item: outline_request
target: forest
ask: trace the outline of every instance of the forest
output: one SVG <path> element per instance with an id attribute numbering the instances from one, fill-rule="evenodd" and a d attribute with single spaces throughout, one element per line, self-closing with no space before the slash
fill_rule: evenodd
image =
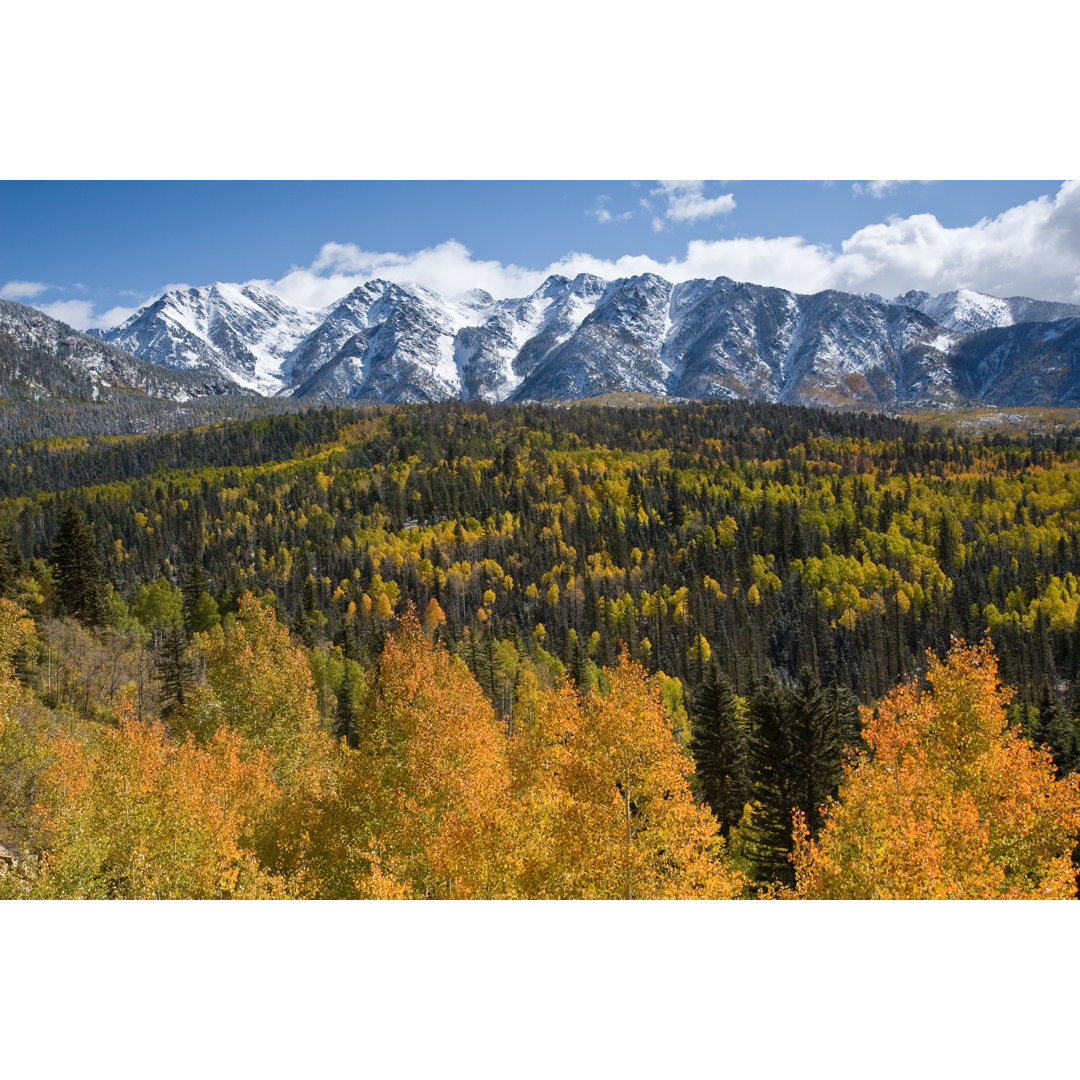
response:
<path id="1" fill-rule="evenodd" d="M 0 445 L 0 897 L 649 898 L 1075 897 L 1080 806 L 1080 443 L 1073 432 L 971 435 L 901 419 L 749 402 L 680 403 L 648 407 L 456 404 L 307 409 L 139 436 L 72 435 Z"/>

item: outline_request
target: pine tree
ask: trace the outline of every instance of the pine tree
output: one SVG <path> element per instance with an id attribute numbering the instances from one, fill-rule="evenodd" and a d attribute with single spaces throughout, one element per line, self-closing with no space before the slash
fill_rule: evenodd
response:
<path id="1" fill-rule="evenodd" d="M 738 714 L 737 702 L 729 681 L 714 659 L 707 667 L 704 680 L 698 688 L 692 701 L 692 732 L 691 751 L 696 763 L 694 785 L 696 792 L 709 806 L 719 821 L 724 838 L 739 820 L 750 794 L 748 733 Z"/>
<path id="2" fill-rule="evenodd" d="M 755 808 L 746 842 L 746 847 L 759 880 L 794 882 L 789 857 L 792 847 L 792 814 L 800 799 L 796 789 L 797 779 L 793 767 L 795 757 L 793 723 L 790 708 L 790 696 L 773 675 L 753 692 L 750 702 L 750 714 L 753 733 L 750 744 L 750 762 L 753 781 L 752 796 Z"/>
<path id="3" fill-rule="evenodd" d="M 846 716 L 835 693 L 832 702 L 813 672 L 804 668 L 800 674 L 799 685 L 792 697 L 793 714 L 795 719 L 794 768 L 800 779 L 802 791 L 798 806 L 804 813 L 810 834 L 816 835 L 821 823 L 821 809 L 828 796 L 835 793 L 841 780 Z"/>
<path id="4" fill-rule="evenodd" d="M 184 707 L 194 686 L 194 666 L 187 647 L 187 640 L 182 626 L 173 626 L 163 631 L 159 650 L 156 659 L 157 674 L 160 684 L 160 705 L 162 716 L 168 718 Z"/>
<path id="5" fill-rule="evenodd" d="M 13 599 L 20 567 L 21 557 L 10 540 L 4 533 L 0 531 L 0 598 Z"/>
<path id="6" fill-rule="evenodd" d="M 1038 706 L 1039 724 L 1038 736 L 1033 740 L 1037 743 L 1045 743 L 1050 750 L 1059 773 L 1063 775 L 1075 769 L 1077 762 L 1077 743 L 1076 730 L 1071 718 L 1058 705 L 1049 687 L 1044 685 Z"/>
<path id="7" fill-rule="evenodd" d="M 57 596 L 62 613 L 75 616 L 86 626 L 101 626 L 107 621 L 108 609 L 105 596 L 106 582 L 103 566 L 97 550 L 93 527 L 82 512 L 70 504 L 64 511 L 53 547 L 51 560 L 55 568 L 57 580 Z"/>
<path id="8" fill-rule="evenodd" d="M 350 749 L 357 749 L 359 745 L 359 729 L 350 681 L 347 674 L 342 681 L 338 694 L 336 716 L 332 734 L 339 740 L 344 740 Z"/>
<path id="9" fill-rule="evenodd" d="M 196 554 L 189 565 L 182 584 L 184 623 L 189 634 L 200 628 L 196 625 L 197 619 L 196 610 L 200 599 L 203 594 L 208 592 L 209 582 L 203 566 L 201 555 Z"/>
<path id="10" fill-rule="evenodd" d="M 754 734 L 751 744 L 751 764 L 754 783 L 752 798 L 757 804 L 747 842 L 760 879 L 793 885 L 794 878 L 790 857 L 793 847 L 793 813 L 798 810 L 813 836 L 821 825 L 821 807 L 838 788 L 842 775 L 844 745 L 854 740 L 858 722 L 854 699 L 834 687 L 824 692 L 816 676 L 808 669 L 802 670 L 797 686 L 783 686 L 773 676 L 752 696 L 751 712 Z"/>

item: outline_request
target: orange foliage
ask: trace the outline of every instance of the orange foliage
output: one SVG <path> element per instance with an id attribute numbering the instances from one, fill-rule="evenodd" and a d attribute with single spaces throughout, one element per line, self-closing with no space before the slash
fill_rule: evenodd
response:
<path id="1" fill-rule="evenodd" d="M 525 721 L 513 733 L 511 754 L 515 790 L 524 818 L 521 846 L 525 893 L 550 897 L 639 898 L 733 897 L 740 894 L 744 882 L 722 862 L 723 843 L 713 815 L 695 803 L 688 787 L 694 763 L 673 735 L 659 692 L 640 666 L 623 658 L 616 669 L 607 672 L 610 694 L 578 696 L 571 688 L 549 691 L 532 688 Z"/>
<path id="2" fill-rule="evenodd" d="M 412 612 L 389 639 L 379 661 L 362 715 L 362 742 L 357 765 L 377 787 L 371 847 L 378 857 L 378 873 L 384 884 L 388 876 L 420 897 L 489 897 L 513 895 L 510 870 L 514 853 L 507 843 L 508 779 L 505 756 L 505 737 L 492 708 L 463 662 L 429 642 Z"/>
<path id="3" fill-rule="evenodd" d="M 47 896 L 132 899 L 258 897 L 284 895 L 282 883 L 261 869 L 247 839 L 251 827 L 274 794 L 269 758 L 263 753 L 248 754 L 238 733 L 222 727 L 204 748 L 191 737 L 181 744 L 169 741 L 161 725 L 137 722 L 129 703 L 124 702 L 118 728 L 97 728 L 87 736 L 68 734 L 53 738 L 45 801 L 37 811 L 51 838 L 51 848 L 34 891 Z"/>
<path id="4" fill-rule="evenodd" d="M 1006 707 L 1013 693 L 997 684 L 997 662 L 989 643 L 971 648 L 959 642 L 943 662 L 928 654 L 928 679 L 934 690 L 921 693 L 913 682 L 900 686 L 884 699 L 876 712 L 863 709 L 867 747 L 849 764 L 837 800 L 828 805 L 819 841 L 809 839 L 804 822 L 796 818 L 796 894 L 807 898 L 919 898 L 1070 897 L 1076 894 L 1071 855 L 1080 826 L 1080 775 L 1057 780 L 1050 753 L 1034 747 L 1006 724 Z"/>
<path id="5" fill-rule="evenodd" d="M 316 691 L 305 652 L 291 643 L 288 628 L 278 623 L 273 609 L 264 608 L 251 593 L 241 596 L 235 622 L 202 638 L 200 649 L 206 664 L 207 687 L 197 690 L 185 713 L 191 727 L 206 739 L 222 723 L 239 731 L 253 746 L 272 754 L 277 779 L 286 784 L 298 782 L 302 776 L 305 784 L 317 784 L 329 743 L 321 728 Z"/>

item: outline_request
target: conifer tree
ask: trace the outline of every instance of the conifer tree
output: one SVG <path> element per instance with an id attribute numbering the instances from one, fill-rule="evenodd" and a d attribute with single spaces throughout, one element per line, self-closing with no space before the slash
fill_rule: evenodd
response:
<path id="1" fill-rule="evenodd" d="M 1077 762 L 1077 745 L 1076 730 L 1071 718 L 1058 706 L 1049 687 L 1044 685 L 1040 698 L 1038 709 L 1038 732 L 1034 739 L 1036 743 L 1044 743 L 1050 749 L 1055 764 L 1062 775 L 1075 769 Z"/>
<path id="2" fill-rule="evenodd" d="M 106 582 L 103 566 L 97 550 L 93 527 L 79 509 L 69 504 L 63 513 L 51 556 L 57 579 L 57 596 L 62 613 L 76 616 L 85 626 L 101 626 L 107 621 L 108 610 L 105 596 Z"/>
<path id="3" fill-rule="evenodd" d="M 19 571 L 22 567 L 23 557 L 10 539 L 0 532 L 0 597 L 7 599 L 13 599 L 15 595 L 15 584 L 17 580 Z"/>
<path id="4" fill-rule="evenodd" d="M 357 749 L 359 745 L 359 729 L 350 681 L 347 674 L 342 681 L 341 686 L 338 692 L 336 715 L 333 733 L 336 739 L 343 740 L 350 749 Z"/>
<path id="5" fill-rule="evenodd" d="M 794 878 L 790 858 L 793 847 L 793 813 L 799 810 L 812 836 L 820 826 L 822 805 L 837 790 L 842 774 L 844 744 L 852 741 L 857 724 L 857 710 L 853 699 L 834 688 L 824 692 L 816 676 L 808 669 L 802 670 L 797 686 L 784 686 L 773 676 L 751 698 L 751 715 L 754 733 L 751 743 L 751 761 L 754 783 L 752 797 L 757 804 L 747 844 L 760 879 L 792 885 Z"/>
<path id="6" fill-rule="evenodd" d="M 752 798 L 756 806 L 746 846 L 759 880 L 794 881 L 788 856 L 792 848 L 792 812 L 798 801 L 796 786 L 798 779 L 794 772 L 794 736 L 789 696 L 774 675 L 770 677 L 753 692 L 750 702 L 750 714 L 753 733 L 750 744 L 750 758 L 753 781 Z"/>
<path id="7" fill-rule="evenodd" d="M 205 629 L 196 625 L 197 618 L 196 611 L 199 601 L 203 594 L 208 592 L 209 582 L 203 566 L 201 555 L 196 553 L 189 565 L 182 584 L 184 623 L 189 634 L 199 629 Z"/>
<path id="8" fill-rule="evenodd" d="M 698 795 L 707 803 L 719 821 L 724 838 L 739 820 L 750 794 L 748 733 L 738 714 L 737 702 L 729 681 L 714 659 L 707 667 L 704 680 L 698 688 L 692 702 L 692 732 L 691 751 L 696 763 L 694 786 Z"/>
<path id="9" fill-rule="evenodd" d="M 14 595 L 21 556 L 16 559 L 18 554 L 10 540 L 4 533 L 0 531 L 0 598 L 12 599 Z"/>
<path id="10" fill-rule="evenodd" d="M 167 719 L 185 706 L 194 684 L 194 666 L 188 651 L 186 637 L 182 626 L 176 625 L 162 631 L 160 646 L 156 659 L 157 674 L 160 684 L 160 706 L 162 715 Z"/>

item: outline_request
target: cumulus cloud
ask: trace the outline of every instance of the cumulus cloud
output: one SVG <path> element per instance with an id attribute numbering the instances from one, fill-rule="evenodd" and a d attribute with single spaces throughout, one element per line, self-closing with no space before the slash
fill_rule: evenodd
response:
<path id="1" fill-rule="evenodd" d="M 16 280 L 11 280 L 0 287 L 0 298 L 17 301 L 21 301 L 34 298 L 53 287 L 45 283 Z"/>
<path id="2" fill-rule="evenodd" d="M 339 299 L 362 282 L 377 278 L 403 283 L 416 282 L 445 295 L 453 296 L 475 288 L 485 289 L 497 297 L 525 295 L 544 279 L 544 272 L 489 260 L 474 259 L 470 251 L 457 240 L 449 240 L 436 246 L 409 253 L 367 251 L 352 243 L 326 243 L 309 267 L 294 267 L 280 279 L 253 281 L 294 303 L 321 308 Z"/>
<path id="3" fill-rule="evenodd" d="M 608 279 L 651 272 L 673 281 L 723 276 L 807 293 L 829 288 L 893 295 L 915 288 L 937 293 L 964 287 L 1001 296 L 1018 295 L 1080 303 L 1080 182 L 1066 182 L 1055 196 L 1044 196 L 968 226 L 948 228 L 930 214 L 896 217 L 858 229 L 838 250 L 796 236 L 728 238 L 690 241 L 683 256 L 664 261 L 643 254 L 606 259 L 574 251 L 546 267 L 534 269 L 474 258 L 465 246 L 454 240 L 412 253 L 368 252 L 352 244 L 326 243 L 310 267 L 293 269 L 280 280 L 259 282 L 287 299 L 317 307 L 331 303 L 362 282 L 378 276 L 403 283 L 413 280 L 444 294 L 456 295 L 479 286 L 497 297 L 524 296 L 549 275 L 588 272 Z"/>
<path id="4" fill-rule="evenodd" d="M 831 288 L 891 296 L 915 288 L 934 293 L 966 288 L 1001 296 L 1023 295 L 1080 304 L 1080 181 L 1065 182 L 1055 196 L 1041 197 L 965 227 L 947 227 L 930 214 L 896 217 L 860 228 L 836 248 L 812 243 L 799 236 L 692 239 L 683 255 L 662 261 L 647 255 L 625 255 L 614 260 L 574 251 L 545 267 L 532 268 L 475 258 L 466 246 L 453 239 L 415 252 L 372 252 L 350 243 L 326 243 L 308 267 L 293 267 L 279 279 L 254 281 L 294 303 L 322 309 L 367 280 L 383 278 L 404 284 L 413 281 L 450 297 L 480 287 L 498 298 L 526 296 L 551 274 L 593 273 L 606 279 L 654 273 L 673 281 L 722 276 L 806 293 Z M 40 308 L 79 329 L 117 326 L 137 307 L 114 307 L 98 316 L 90 300 L 60 300 Z"/>
<path id="5" fill-rule="evenodd" d="M 73 299 L 61 300 L 35 306 L 49 316 L 74 328 L 83 331 L 93 328 L 108 329 L 120 324 L 139 308 L 116 306 L 99 314 L 95 312 L 95 305 L 94 301 Z"/>
<path id="6" fill-rule="evenodd" d="M 667 204 L 662 214 L 669 220 L 679 222 L 694 222 L 729 213 L 734 210 L 736 205 L 734 195 L 730 193 L 707 199 L 704 194 L 704 181 L 667 181 L 661 183 L 659 187 L 652 190 L 650 194 L 662 197 Z"/>

